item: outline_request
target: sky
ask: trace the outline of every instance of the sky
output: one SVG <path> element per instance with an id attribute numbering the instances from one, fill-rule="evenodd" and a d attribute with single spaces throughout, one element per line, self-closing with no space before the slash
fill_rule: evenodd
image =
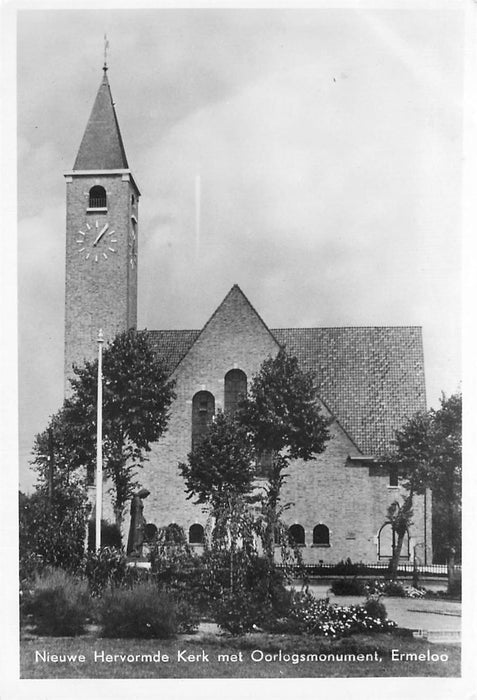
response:
<path id="1" fill-rule="evenodd" d="M 235 282 L 240 286 L 269 327 L 419 325 L 423 330 L 428 405 L 437 407 L 442 390 L 448 395 L 459 389 L 461 378 L 461 238 L 462 216 L 464 19 L 461 5 L 431 9 L 265 9 L 23 10 L 17 16 L 18 318 L 19 426 L 20 487 L 28 490 L 35 479 L 27 467 L 35 434 L 43 430 L 63 400 L 65 193 L 64 171 L 71 171 L 102 75 L 104 33 L 109 38 L 108 75 L 129 163 L 140 190 L 138 328 L 201 328 Z"/>

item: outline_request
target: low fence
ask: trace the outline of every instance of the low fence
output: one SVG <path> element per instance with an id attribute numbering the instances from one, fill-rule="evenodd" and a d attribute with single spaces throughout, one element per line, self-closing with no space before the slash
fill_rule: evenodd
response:
<path id="1" fill-rule="evenodd" d="M 358 575 L 371 576 L 382 576 L 389 570 L 389 562 L 360 563 L 355 564 L 351 563 L 327 564 L 306 564 L 302 566 L 308 576 L 316 577 L 343 576 L 354 576 Z M 413 563 L 407 562 L 403 562 L 398 565 L 398 574 L 405 575 L 412 575 L 416 568 L 419 575 L 441 577 L 447 577 L 448 573 L 448 569 L 447 564 L 414 565 Z M 455 565 L 455 572 L 459 578 L 461 574 L 461 565 Z"/>

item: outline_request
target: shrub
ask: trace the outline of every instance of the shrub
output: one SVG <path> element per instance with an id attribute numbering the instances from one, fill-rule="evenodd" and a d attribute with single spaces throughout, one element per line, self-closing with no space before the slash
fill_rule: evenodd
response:
<path id="1" fill-rule="evenodd" d="M 394 622 L 377 617 L 373 617 L 369 614 L 364 606 L 344 606 L 330 605 L 327 599 L 323 600 L 318 600 L 308 593 L 299 593 L 295 595 L 290 617 L 298 622 L 303 632 L 335 638 L 348 636 L 360 632 L 378 632 L 389 631 L 396 626 Z"/>
<path id="2" fill-rule="evenodd" d="M 376 597 L 370 597 L 365 601 L 364 608 L 368 616 L 372 618 L 377 619 L 384 621 L 387 619 L 387 613 L 385 605 Z"/>
<path id="3" fill-rule="evenodd" d="M 363 595 L 367 592 L 363 581 L 355 577 L 352 579 L 338 579 L 332 582 L 331 587 L 332 592 L 338 596 L 343 595 Z"/>
<path id="4" fill-rule="evenodd" d="M 74 577 L 63 570 L 49 568 L 41 575 L 37 577 L 25 603 L 25 613 L 29 614 L 39 634 L 59 636 L 73 636 L 83 633 L 90 610 L 90 598 L 88 594 L 86 581 Z"/>
<path id="5" fill-rule="evenodd" d="M 206 567 L 202 558 L 196 555 L 188 545 L 177 526 L 160 529 L 158 535 L 152 544 L 150 552 L 151 570 L 151 576 L 159 587 L 167 591 L 177 600 L 181 600 L 198 610 L 206 611 L 209 606 L 209 598 L 207 589 L 205 585 L 206 578 Z"/>
<path id="6" fill-rule="evenodd" d="M 221 628 L 230 632 L 235 635 L 242 634 L 259 627 L 270 611 L 251 591 L 243 590 L 235 592 L 226 592 L 222 598 L 216 601 L 213 606 L 213 613 L 215 621 Z"/>
<path id="7" fill-rule="evenodd" d="M 99 596 L 107 586 L 118 586 L 124 583 L 127 575 L 127 562 L 126 557 L 122 551 L 112 548 L 106 547 L 97 551 L 89 552 L 84 556 L 81 569 L 88 581 L 90 592 L 93 596 Z"/>
<path id="8" fill-rule="evenodd" d="M 345 559 L 347 560 L 342 560 L 335 565 L 332 570 L 334 574 L 343 576 L 350 575 L 362 574 L 368 572 L 368 567 L 361 562 L 357 563 L 353 563 L 350 558 Z"/>
<path id="9" fill-rule="evenodd" d="M 165 591 L 159 591 L 153 583 L 147 582 L 138 584 L 131 589 L 125 588 L 113 588 L 105 592 L 99 604 L 99 616 L 102 636 L 111 638 L 168 638 L 174 636 L 178 630 L 178 625 L 175 602 Z"/>
<path id="10" fill-rule="evenodd" d="M 245 575 L 245 587 L 254 592 L 256 598 L 262 601 L 270 604 L 275 616 L 280 617 L 287 615 L 290 609 L 292 594 L 285 586 L 286 579 L 284 572 L 266 558 L 257 556 L 248 557 L 248 562 L 244 569 Z"/>
<path id="11" fill-rule="evenodd" d="M 73 484 L 57 484 L 50 503 L 47 487 L 43 484 L 31 495 L 19 494 L 19 539 L 20 561 L 26 561 L 30 555 L 39 555 L 45 564 L 74 572 L 78 569 L 83 556 L 86 521 L 88 506 L 84 491 L 79 485 Z"/>
<path id="12" fill-rule="evenodd" d="M 292 594 L 284 585 L 285 579 L 283 572 L 265 558 L 254 555 L 248 555 L 242 551 L 236 553 L 235 564 L 234 589 L 230 590 L 230 572 L 228 568 L 221 566 L 222 578 L 221 582 L 223 594 L 215 600 L 212 607 L 215 620 L 220 627 L 229 631 L 234 634 L 239 634 L 260 627 L 273 631 L 281 619 L 281 627 L 290 610 Z M 229 563 L 229 553 L 225 552 L 221 558 L 222 565 Z"/>
<path id="13" fill-rule="evenodd" d="M 384 590 L 384 594 L 391 597 L 406 597 L 405 589 L 402 583 L 394 580 L 390 580 L 385 582 Z"/>
<path id="14" fill-rule="evenodd" d="M 198 630 L 197 629 L 200 621 L 200 616 L 198 612 L 197 607 L 191 604 L 186 600 L 182 598 L 177 598 L 175 601 L 177 628 L 178 633 L 192 633 Z"/>
<path id="15" fill-rule="evenodd" d="M 366 590 L 369 595 L 386 595 L 392 597 L 416 597 L 411 595 L 407 596 L 406 587 L 400 582 L 396 580 L 375 580 L 366 583 Z"/>

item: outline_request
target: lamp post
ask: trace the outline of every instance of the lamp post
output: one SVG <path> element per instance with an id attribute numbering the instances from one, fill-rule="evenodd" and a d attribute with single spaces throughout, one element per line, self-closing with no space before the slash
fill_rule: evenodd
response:
<path id="1" fill-rule="evenodd" d="M 99 551 L 101 546 L 101 527 L 102 505 L 102 346 L 104 341 L 102 329 L 100 329 L 98 335 L 98 370 L 97 393 L 97 444 L 96 467 L 96 527 L 95 534 L 96 550 Z"/>

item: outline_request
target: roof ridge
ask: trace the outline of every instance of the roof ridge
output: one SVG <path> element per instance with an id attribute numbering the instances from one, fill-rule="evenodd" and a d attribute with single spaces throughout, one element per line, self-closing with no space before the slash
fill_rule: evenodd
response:
<path id="1" fill-rule="evenodd" d="M 393 326 L 385 325 L 366 325 L 350 326 L 299 326 L 291 327 L 291 326 L 275 328 L 270 330 L 276 331 L 291 330 L 343 330 L 366 329 L 407 329 L 405 328 L 414 329 L 422 329 L 423 325 L 391 325 Z"/>
<path id="2" fill-rule="evenodd" d="M 176 368 L 198 341 L 206 329 L 217 315 L 226 302 L 235 290 L 239 292 L 252 311 L 257 317 L 263 326 L 280 349 L 282 346 L 265 323 L 260 315 L 240 288 L 238 284 L 235 283 L 231 288 L 222 301 L 208 319 L 200 331 L 197 337 L 187 351 L 176 365 Z"/>

